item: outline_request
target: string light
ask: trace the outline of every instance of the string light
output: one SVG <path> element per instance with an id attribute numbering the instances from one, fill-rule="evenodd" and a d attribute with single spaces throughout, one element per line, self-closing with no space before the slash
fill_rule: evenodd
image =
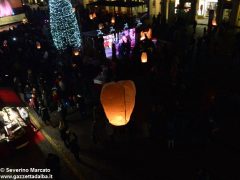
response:
<path id="1" fill-rule="evenodd" d="M 82 42 L 80 32 L 75 14 L 73 11 L 73 9 L 72 5 L 69 0 L 57 0 L 59 1 L 53 0 L 49 0 L 50 18 L 50 22 L 51 32 L 53 40 L 55 47 L 59 50 L 64 50 L 68 47 L 71 47 L 75 49 L 79 49 L 81 48 L 81 44 Z"/>

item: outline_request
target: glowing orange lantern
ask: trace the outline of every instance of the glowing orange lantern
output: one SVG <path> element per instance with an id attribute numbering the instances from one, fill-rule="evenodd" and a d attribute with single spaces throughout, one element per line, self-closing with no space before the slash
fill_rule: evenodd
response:
<path id="1" fill-rule="evenodd" d="M 217 26 L 217 24 L 216 19 L 213 19 L 212 22 L 212 26 Z"/>
<path id="2" fill-rule="evenodd" d="M 135 104 L 136 88 L 134 82 L 130 80 L 125 80 L 127 81 L 112 82 L 105 84 L 102 89 L 100 98 L 102 106 L 103 106 L 106 116 L 108 119 L 110 124 L 117 126 L 121 126 L 125 125 L 129 122 L 131 114 L 132 114 Z"/>
<path id="3" fill-rule="evenodd" d="M 36 47 L 37 49 L 41 49 L 41 45 L 40 42 L 37 41 L 36 43 Z"/>
<path id="4" fill-rule="evenodd" d="M 141 31 L 140 36 L 140 40 L 143 40 L 147 37 L 149 39 L 153 38 L 152 37 L 152 29 L 150 28 L 149 27 L 148 31 Z"/>
<path id="5" fill-rule="evenodd" d="M 95 12 L 92 14 L 94 20 L 95 17 L 96 19 L 96 13 Z"/>
<path id="6" fill-rule="evenodd" d="M 101 22 L 98 26 L 99 30 L 101 30 L 105 27 L 104 26 Z"/>
<path id="7" fill-rule="evenodd" d="M 78 49 L 74 49 L 73 52 L 74 56 L 79 56 L 80 55 L 80 51 Z"/>
<path id="8" fill-rule="evenodd" d="M 140 39 L 141 41 L 146 39 L 145 34 L 142 30 L 140 34 Z"/>
<path id="9" fill-rule="evenodd" d="M 147 53 L 146 52 L 142 52 L 141 57 L 141 62 L 143 63 L 147 63 L 148 59 Z"/>
<path id="10" fill-rule="evenodd" d="M 92 19 L 96 18 L 96 13 L 94 12 L 95 13 L 90 13 L 89 15 L 89 19 L 94 20 Z"/>
<path id="11" fill-rule="evenodd" d="M 93 20 L 91 19 L 93 19 L 93 14 L 89 14 L 89 19 Z"/>
<path id="12" fill-rule="evenodd" d="M 114 24 L 115 24 L 115 19 L 114 15 L 111 19 L 111 23 Z"/>
<path id="13" fill-rule="evenodd" d="M 146 34 L 149 40 L 150 39 L 152 38 L 152 29 L 150 27 L 149 29 L 146 33 Z"/>

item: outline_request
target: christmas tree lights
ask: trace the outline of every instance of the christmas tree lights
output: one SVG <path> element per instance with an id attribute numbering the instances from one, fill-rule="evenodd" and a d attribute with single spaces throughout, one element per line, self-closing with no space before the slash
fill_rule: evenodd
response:
<path id="1" fill-rule="evenodd" d="M 50 24 L 51 32 L 53 40 L 55 47 L 59 50 L 64 50 L 69 47 L 73 48 L 74 49 L 80 49 L 82 41 L 81 40 L 80 32 L 75 14 L 71 2 L 68 0 L 49 0 L 50 20 Z"/>

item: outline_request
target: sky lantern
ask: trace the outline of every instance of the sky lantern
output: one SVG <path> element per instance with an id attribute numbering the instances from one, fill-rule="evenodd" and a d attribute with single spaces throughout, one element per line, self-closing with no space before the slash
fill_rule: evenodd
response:
<path id="1" fill-rule="evenodd" d="M 140 40 L 143 40 L 147 37 L 149 39 L 153 38 L 152 37 L 152 29 L 150 28 L 149 27 L 148 31 L 141 31 L 140 34 Z"/>
<path id="2" fill-rule="evenodd" d="M 141 62 L 143 63 L 147 63 L 148 59 L 147 52 L 142 52 L 141 57 Z"/>
<path id="3" fill-rule="evenodd" d="M 89 15 L 89 19 L 94 20 L 92 19 L 96 18 L 96 13 L 94 12 L 95 13 L 90 13 Z"/>
<path id="4" fill-rule="evenodd" d="M 111 19 L 111 23 L 114 24 L 115 24 L 115 19 L 114 15 Z"/>
<path id="5" fill-rule="evenodd" d="M 73 52 L 74 57 L 75 56 L 79 56 L 80 55 L 80 51 L 78 49 L 74 49 Z"/>
<path id="6" fill-rule="evenodd" d="M 212 21 L 212 26 L 217 26 L 217 23 L 215 17 Z"/>
<path id="7" fill-rule="evenodd" d="M 37 49 L 41 49 L 41 45 L 40 42 L 37 41 L 36 43 L 36 47 Z"/>
<path id="8" fill-rule="evenodd" d="M 140 39 L 141 41 L 146 39 L 145 34 L 142 30 L 140 33 Z"/>
<path id="9" fill-rule="evenodd" d="M 147 35 L 148 39 L 151 39 L 152 37 L 152 29 L 150 27 L 146 33 L 146 37 Z"/>
<path id="10" fill-rule="evenodd" d="M 93 14 L 89 14 L 89 19 L 92 20 L 93 18 Z"/>
<path id="11" fill-rule="evenodd" d="M 94 20 L 95 17 L 96 19 L 96 13 L 95 12 L 92 14 Z"/>
<path id="12" fill-rule="evenodd" d="M 103 23 L 100 23 L 98 26 L 99 30 L 102 30 L 104 27 Z"/>
<path id="13" fill-rule="evenodd" d="M 134 82 L 130 80 L 124 80 L 126 81 L 111 82 L 104 85 L 101 92 L 100 100 L 104 110 L 107 118 L 109 121 L 109 123 L 115 126 L 121 126 L 125 125 L 129 122 L 131 114 L 132 114 L 135 104 L 136 88 Z"/>

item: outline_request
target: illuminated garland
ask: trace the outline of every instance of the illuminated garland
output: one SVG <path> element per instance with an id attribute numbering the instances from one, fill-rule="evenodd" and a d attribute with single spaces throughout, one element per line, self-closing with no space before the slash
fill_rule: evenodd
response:
<path id="1" fill-rule="evenodd" d="M 81 39 L 80 32 L 75 14 L 73 10 L 72 5 L 69 0 L 49 0 L 50 18 L 50 24 L 51 32 L 53 40 L 55 47 L 59 50 L 64 50 L 68 47 L 71 47 L 75 49 L 80 49 L 81 47 L 82 40 Z"/>

